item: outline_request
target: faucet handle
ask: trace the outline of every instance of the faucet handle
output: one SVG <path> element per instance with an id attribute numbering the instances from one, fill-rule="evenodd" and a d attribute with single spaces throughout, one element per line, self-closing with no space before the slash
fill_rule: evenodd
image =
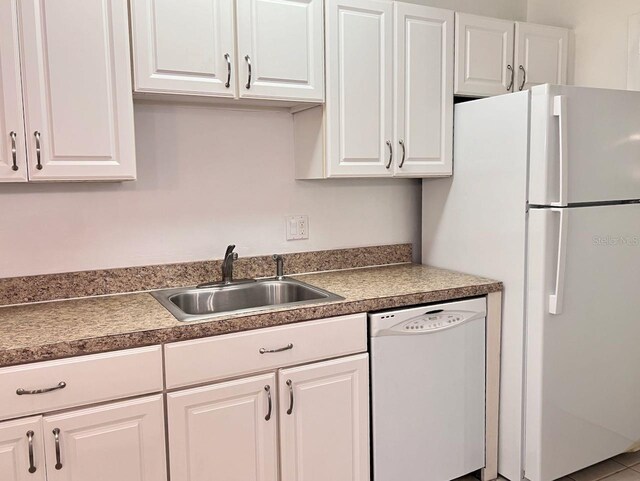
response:
<path id="1" fill-rule="evenodd" d="M 236 246 L 237 245 L 232 244 L 227 246 L 225 254 L 225 259 L 233 252 Z M 237 253 L 235 255 L 237 258 Z"/>
<path id="2" fill-rule="evenodd" d="M 234 261 L 238 259 L 238 254 L 237 252 L 233 252 L 232 257 L 232 258 Z"/>

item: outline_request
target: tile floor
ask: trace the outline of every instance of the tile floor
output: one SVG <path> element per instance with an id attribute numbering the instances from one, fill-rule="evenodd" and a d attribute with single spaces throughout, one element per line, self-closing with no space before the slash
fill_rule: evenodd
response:
<path id="1" fill-rule="evenodd" d="M 620 455 L 564 477 L 556 481 L 640 481 L 640 451 L 633 453 L 627 453 Z M 472 474 L 455 480 L 456 481 L 479 481 Z"/>

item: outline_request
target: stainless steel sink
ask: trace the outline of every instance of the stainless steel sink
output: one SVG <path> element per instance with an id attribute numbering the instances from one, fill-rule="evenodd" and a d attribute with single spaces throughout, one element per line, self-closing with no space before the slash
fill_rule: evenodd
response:
<path id="1" fill-rule="evenodd" d="M 301 305 L 320 302 L 326 302 L 342 300 L 340 296 L 296 280 L 290 279 L 277 280 L 273 279 L 267 279 L 246 283 L 233 284 L 202 288 L 187 288 L 167 289 L 150 293 L 180 321 L 191 321 L 214 318 L 221 315 L 256 312 L 280 305 Z"/>

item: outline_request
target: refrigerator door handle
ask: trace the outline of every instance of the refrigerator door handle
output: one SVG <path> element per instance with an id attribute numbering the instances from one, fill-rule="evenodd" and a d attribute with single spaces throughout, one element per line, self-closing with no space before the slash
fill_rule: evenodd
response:
<path id="1" fill-rule="evenodd" d="M 553 315 L 558 315 L 562 313 L 564 297 L 564 290 L 566 267 L 567 238 L 568 232 L 569 209 L 552 208 L 551 212 L 559 214 L 560 218 L 558 245 L 556 273 L 555 292 L 549 296 L 549 313 Z"/>
<path id="2" fill-rule="evenodd" d="M 568 166 L 567 117 L 566 113 L 567 109 L 567 100 L 566 96 L 554 96 L 553 101 L 553 115 L 558 117 L 559 131 L 559 183 L 559 201 L 551 204 L 555 206 L 566 206 L 568 202 Z"/>

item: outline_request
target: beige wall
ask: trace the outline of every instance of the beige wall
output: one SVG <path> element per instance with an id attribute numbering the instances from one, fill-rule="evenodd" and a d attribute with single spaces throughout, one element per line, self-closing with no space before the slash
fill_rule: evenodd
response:
<path id="1" fill-rule="evenodd" d="M 527 11 L 526 0 L 402 0 L 412 3 L 420 4 L 475 14 L 515 20 L 525 20 Z"/>
<path id="2" fill-rule="evenodd" d="M 414 252 L 420 257 L 420 181 L 403 179 L 294 181 L 293 136 L 292 116 L 288 113 L 273 111 L 250 112 L 227 110 L 204 105 L 191 105 L 136 103 L 135 111 L 138 178 L 137 182 L 115 183 L 4 184 L 0 189 L 0 277 L 220 258 L 227 244 L 236 243 L 240 256 L 408 242 L 414 243 Z M 309 214 L 309 240 L 285 241 L 285 215 Z"/>
<path id="3" fill-rule="evenodd" d="M 640 0 L 528 0 L 527 21 L 569 27 L 574 29 L 574 41 L 572 46 L 574 51 L 574 63 L 570 68 L 569 81 L 577 85 L 595 87 L 623 89 L 627 88 L 628 40 L 628 22 L 631 15 L 640 12 Z"/>

